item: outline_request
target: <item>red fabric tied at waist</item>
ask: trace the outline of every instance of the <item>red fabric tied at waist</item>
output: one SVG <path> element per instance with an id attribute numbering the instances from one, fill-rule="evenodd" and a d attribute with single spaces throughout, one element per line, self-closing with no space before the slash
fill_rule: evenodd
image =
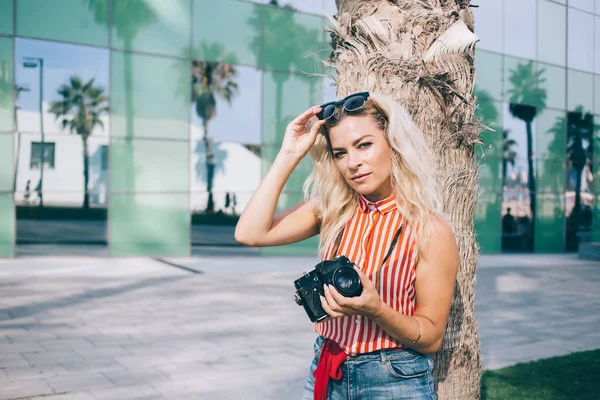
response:
<path id="1" fill-rule="evenodd" d="M 348 356 L 337 343 L 330 339 L 326 339 L 322 346 L 322 349 L 317 367 L 313 374 L 315 379 L 314 390 L 314 400 L 327 400 L 329 379 L 338 380 L 342 378 L 341 364 L 345 361 Z"/>

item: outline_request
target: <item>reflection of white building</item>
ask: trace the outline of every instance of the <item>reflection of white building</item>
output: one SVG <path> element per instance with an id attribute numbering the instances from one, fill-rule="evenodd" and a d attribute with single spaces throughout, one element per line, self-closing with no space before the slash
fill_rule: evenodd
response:
<path id="1" fill-rule="evenodd" d="M 44 113 L 45 148 L 43 188 L 45 205 L 66 206 L 77 207 L 83 205 L 83 145 L 80 137 L 63 129 L 53 115 Z M 221 209 L 228 214 L 233 211 L 233 195 L 235 194 L 235 210 L 237 215 L 244 209 L 252 194 L 260 184 L 262 163 L 261 157 L 242 144 L 231 142 L 214 142 L 213 146 L 216 168 L 213 184 L 213 197 L 216 211 Z M 20 133 L 15 141 L 16 185 L 15 201 L 19 204 L 24 204 L 27 183 L 29 180 L 29 202 L 36 205 L 38 200 L 35 190 L 40 178 L 40 141 L 41 143 L 39 113 L 31 111 L 18 110 L 18 126 Z M 108 193 L 109 135 L 110 123 L 106 116 L 103 120 L 104 130 L 98 127 L 88 139 L 89 159 L 89 180 L 90 206 L 106 206 Z M 190 210 L 201 211 L 205 209 L 208 197 L 206 191 L 206 159 L 202 128 L 192 123 L 189 127 L 189 176 Z M 166 121 L 142 121 L 135 119 L 136 130 L 144 131 L 144 126 L 152 126 L 155 133 L 158 126 L 171 126 L 182 123 L 177 121 L 170 124 Z M 168 166 L 158 166 L 167 173 L 162 177 L 184 172 Z M 229 192 L 230 206 L 226 209 L 226 196 Z M 167 157 L 156 161 L 162 164 Z"/>

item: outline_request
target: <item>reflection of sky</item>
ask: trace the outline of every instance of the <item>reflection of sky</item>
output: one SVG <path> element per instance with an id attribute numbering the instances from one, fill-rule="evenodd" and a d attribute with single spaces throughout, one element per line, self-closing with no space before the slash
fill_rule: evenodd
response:
<path id="1" fill-rule="evenodd" d="M 17 85 L 28 85 L 30 92 L 20 92 L 19 103 L 22 109 L 33 111 L 39 110 L 39 68 L 23 68 L 23 57 L 36 57 L 44 59 L 44 68 L 43 72 L 44 78 L 44 101 L 56 100 L 60 98 L 56 91 L 63 83 L 68 83 L 70 76 L 78 75 L 85 81 L 95 77 L 95 85 L 101 87 L 108 93 L 109 87 L 109 50 L 92 47 L 16 38 L 16 56 L 15 60 L 16 80 Z"/>

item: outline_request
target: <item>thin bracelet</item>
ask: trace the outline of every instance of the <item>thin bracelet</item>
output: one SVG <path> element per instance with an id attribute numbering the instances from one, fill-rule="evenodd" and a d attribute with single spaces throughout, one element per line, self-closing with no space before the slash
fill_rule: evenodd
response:
<path id="1" fill-rule="evenodd" d="M 419 328 L 419 333 L 418 338 L 410 342 L 414 345 L 415 344 L 417 344 L 421 337 L 422 331 L 421 325 L 419 321 L 416 317 L 412 317 L 417 321 Z"/>

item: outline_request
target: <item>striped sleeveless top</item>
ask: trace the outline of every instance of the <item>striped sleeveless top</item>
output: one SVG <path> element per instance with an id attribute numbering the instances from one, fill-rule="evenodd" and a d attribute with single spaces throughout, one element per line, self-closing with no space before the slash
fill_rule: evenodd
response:
<path id="1" fill-rule="evenodd" d="M 403 219 L 396 205 L 396 199 L 394 195 L 373 204 L 362 196 L 353 216 L 345 227 L 337 255 L 345 255 L 361 269 L 365 275 L 375 282 L 375 273 L 379 266 L 380 295 L 385 303 L 397 311 L 409 316 L 414 314 L 416 303 L 415 297 L 416 240 L 413 230 Z M 320 335 L 336 342 L 348 354 L 353 355 L 391 348 L 406 348 L 402 344 L 395 340 L 367 317 L 360 315 L 342 317 L 315 324 L 315 331 Z M 402 229 L 395 247 L 385 264 L 381 266 L 396 233 L 404 221 Z M 331 244 L 325 253 L 323 259 L 332 259 L 336 244 Z"/>

